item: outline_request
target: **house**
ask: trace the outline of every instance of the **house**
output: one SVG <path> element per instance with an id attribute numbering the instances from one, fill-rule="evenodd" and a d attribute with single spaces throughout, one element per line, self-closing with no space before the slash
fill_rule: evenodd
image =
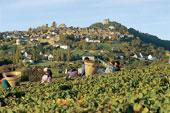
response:
<path id="1" fill-rule="evenodd" d="M 54 35 L 57 33 L 53 32 L 50 34 Z"/>
<path id="2" fill-rule="evenodd" d="M 7 39 L 11 39 L 11 36 L 6 36 Z"/>
<path id="3" fill-rule="evenodd" d="M 138 58 L 137 54 L 135 54 L 131 57 L 134 58 L 138 59 L 136 58 Z"/>
<path id="4" fill-rule="evenodd" d="M 100 43 L 100 40 L 90 40 L 89 38 L 85 38 L 86 43 L 87 42 L 94 43 Z"/>
<path id="5" fill-rule="evenodd" d="M 110 29 L 112 30 L 116 28 L 113 26 L 109 26 L 109 30 Z"/>
<path id="6" fill-rule="evenodd" d="M 60 45 L 60 48 L 64 49 L 68 49 L 69 47 L 66 45 Z"/>
<path id="7" fill-rule="evenodd" d="M 48 56 L 48 60 L 51 60 L 55 57 L 51 54 L 49 55 Z"/>
<path id="8" fill-rule="evenodd" d="M 59 48 L 61 46 L 58 44 L 53 44 L 53 47 Z"/>
<path id="9" fill-rule="evenodd" d="M 94 43 L 100 43 L 100 40 L 93 40 Z"/>
<path id="10" fill-rule="evenodd" d="M 89 38 L 85 38 L 85 41 L 88 42 L 89 42 Z"/>
<path id="11" fill-rule="evenodd" d="M 35 40 L 32 38 L 30 38 L 30 41 L 33 42 Z"/>
<path id="12" fill-rule="evenodd" d="M 41 53 L 40 51 L 39 55 L 43 55 L 42 51 Z"/>
<path id="13" fill-rule="evenodd" d="M 21 61 L 24 63 L 28 63 L 33 64 L 35 62 L 33 60 L 29 59 L 25 59 Z"/>
<path id="14" fill-rule="evenodd" d="M 111 35 L 110 37 L 109 35 L 109 39 L 112 39 Z"/>
<path id="15" fill-rule="evenodd" d="M 127 35 L 128 38 L 133 38 L 135 36 L 131 35 Z"/>
<path id="16" fill-rule="evenodd" d="M 49 35 L 46 37 L 47 39 L 51 38 Z"/>
<path id="17" fill-rule="evenodd" d="M 42 55 L 45 57 L 48 57 L 48 55 L 46 54 Z"/>
<path id="18" fill-rule="evenodd" d="M 26 52 L 25 51 L 23 55 L 26 59 L 28 57 L 28 53 Z"/>
<path id="19" fill-rule="evenodd" d="M 148 60 L 152 60 L 152 61 L 156 59 L 156 57 L 151 56 L 153 55 L 148 55 L 147 59 L 148 57 Z"/>
<path id="20" fill-rule="evenodd" d="M 34 61 L 30 59 L 30 60 L 27 61 L 32 64 L 34 63 Z"/>

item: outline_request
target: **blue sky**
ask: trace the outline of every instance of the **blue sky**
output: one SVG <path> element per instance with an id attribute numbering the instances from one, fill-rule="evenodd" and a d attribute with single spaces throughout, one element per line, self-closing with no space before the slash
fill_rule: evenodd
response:
<path id="1" fill-rule="evenodd" d="M 46 23 L 50 24 L 55 21 L 59 24 L 64 23 L 69 26 L 75 26 L 84 27 L 88 26 L 93 23 L 101 21 L 106 18 L 110 18 L 112 20 L 119 22 L 128 27 L 132 27 L 140 31 L 147 33 L 153 34 L 157 36 L 162 39 L 170 40 L 170 0 L 0 0 L 0 31 L 22 30 L 26 30 L 30 27 L 36 27 Z"/>

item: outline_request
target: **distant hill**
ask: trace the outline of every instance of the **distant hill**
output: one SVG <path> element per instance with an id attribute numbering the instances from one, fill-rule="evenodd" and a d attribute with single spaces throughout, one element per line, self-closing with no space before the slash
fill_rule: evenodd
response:
<path id="1" fill-rule="evenodd" d="M 162 40 L 160 39 L 156 36 L 149 34 L 140 32 L 132 28 L 129 28 L 128 30 L 131 35 L 132 33 L 135 37 L 139 37 L 144 43 L 150 43 L 156 46 L 166 48 L 164 49 L 170 50 L 170 41 L 166 40 Z"/>
<path id="2" fill-rule="evenodd" d="M 138 31 L 133 28 L 129 28 L 129 29 L 125 26 L 117 22 L 108 20 L 106 18 L 105 22 L 102 23 L 102 22 L 95 23 L 90 26 L 90 28 L 96 28 L 105 29 L 114 28 L 111 30 L 122 33 L 123 34 L 131 34 L 135 37 L 139 37 L 139 38 L 143 43 L 155 45 L 157 47 L 162 47 L 166 49 L 166 50 L 170 50 L 170 41 L 166 40 L 162 40 L 158 38 L 158 37 L 147 33 L 143 33 Z"/>

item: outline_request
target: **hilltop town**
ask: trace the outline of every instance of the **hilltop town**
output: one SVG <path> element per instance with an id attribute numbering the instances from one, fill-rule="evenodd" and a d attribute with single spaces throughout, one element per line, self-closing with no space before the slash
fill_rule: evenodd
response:
<path id="1" fill-rule="evenodd" d="M 89 27 L 84 28 L 74 27 L 68 27 L 64 24 L 57 25 L 55 21 L 49 26 L 48 24 L 40 26 L 36 28 L 29 28 L 28 31 L 24 31 L 0 32 L 1 50 L 1 54 L 5 51 L 5 55 L 5 56 L 9 56 L 12 54 L 16 54 L 10 48 L 16 47 L 18 46 L 22 55 L 21 60 L 33 63 L 39 61 L 43 58 L 53 60 L 60 60 L 57 58 L 55 58 L 57 53 L 57 49 L 51 49 L 54 48 L 60 48 L 67 52 L 62 54 L 68 54 L 68 50 L 72 52 L 71 58 L 68 59 L 72 61 L 75 60 L 80 60 L 83 55 L 89 55 L 96 56 L 100 57 L 104 55 L 107 59 L 111 57 L 114 58 L 118 58 L 127 59 L 131 57 L 144 60 L 147 59 L 154 60 L 152 59 L 160 58 L 163 53 L 164 47 L 158 48 L 152 44 L 148 44 L 144 42 L 138 37 L 136 37 L 128 31 L 128 28 L 116 22 L 112 22 L 108 19 L 104 19 L 103 22 L 94 24 Z M 38 54 L 36 51 L 36 56 L 34 51 L 30 51 L 31 48 L 37 48 L 33 50 L 40 52 Z M 81 52 L 77 54 L 76 50 Z M 3 57 L 4 55 L 0 55 Z M 59 58 L 63 60 L 65 59 Z M 74 57 L 77 56 L 77 58 Z"/>

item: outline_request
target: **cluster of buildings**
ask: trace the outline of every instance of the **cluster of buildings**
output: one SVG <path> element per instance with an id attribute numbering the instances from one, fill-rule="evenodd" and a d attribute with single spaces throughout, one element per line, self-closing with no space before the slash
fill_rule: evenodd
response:
<path id="1" fill-rule="evenodd" d="M 132 55 L 131 57 L 134 58 L 141 60 L 146 60 L 153 61 L 157 59 L 156 57 L 150 54 L 148 55 L 143 55 L 140 51 L 140 53 Z"/>
<path id="2" fill-rule="evenodd" d="M 109 27 L 105 29 L 99 28 L 94 28 L 88 27 L 84 28 L 74 27 L 68 27 L 64 24 L 62 24 L 58 26 L 55 24 L 53 24 L 52 27 L 48 27 L 48 25 L 44 25 L 34 29 L 30 29 L 27 31 L 20 31 L 6 32 L 0 33 L 0 38 L 7 39 L 11 39 L 16 41 L 15 45 L 25 44 L 36 45 L 40 44 L 45 45 L 52 45 L 53 47 L 60 48 L 66 50 L 70 48 L 69 44 L 62 43 L 60 42 L 61 36 L 66 35 L 72 36 L 74 40 L 84 40 L 85 42 L 92 43 L 102 43 L 104 39 L 105 40 L 111 41 L 115 43 L 119 43 L 119 40 L 116 39 L 122 39 L 127 37 L 129 38 L 133 38 L 134 36 L 125 32 L 126 33 L 122 33 L 120 32 L 115 30 L 115 26 L 109 26 Z M 156 58 L 151 55 L 146 56 L 148 57 L 142 55 L 142 53 L 138 53 L 140 54 L 135 54 L 131 57 L 142 60 L 145 59 L 151 60 L 155 60 Z M 29 60 L 29 62 L 34 62 L 32 61 L 31 60 L 31 56 L 27 54 L 29 53 L 24 52 L 23 54 L 25 58 Z M 110 23 L 110 20 L 108 19 L 104 19 L 102 23 L 104 25 L 106 25 Z M 124 54 L 118 52 L 116 53 L 119 58 L 122 59 L 124 58 Z M 53 59 L 52 53 L 47 55 L 44 55 L 45 58 L 46 56 L 48 60 Z"/>
<path id="3" fill-rule="evenodd" d="M 96 28 L 92 28 L 88 27 L 84 28 L 74 27 L 68 27 L 64 24 L 58 25 L 60 26 L 55 25 L 55 27 L 48 27 L 48 25 L 44 25 L 34 29 L 30 29 L 27 31 L 20 31 L 6 32 L 0 33 L 0 38 L 7 39 L 16 39 L 16 43 L 17 45 L 22 42 L 26 42 L 32 44 L 45 41 L 49 42 L 52 45 L 56 45 L 60 39 L 60 36 L 63 35 L 70 35 L 74 36 L 74 39 L 77 40 L 85 40 L 86 42 L 95 43 L 101 43 L 101 40 L 105 40 L 106 39 L 111 40 L 115 40 L 119 38 L 122 38 L 126 36 L 131 37 L 133 37 L 133 35 L 126 34 L 128 33 L 123 34 L 117 31 L 114 31 L 115 27 L 114 26 L 110 26 L 106 29 Z M 109 24 L 110 20 L 109 19 L 105 19 L 103 22 L 103 24 Z M 95 40 L 91 37 L 94 36 L 98 38 Z M 65 46 L 64 48 L 66 48 Z"/>

